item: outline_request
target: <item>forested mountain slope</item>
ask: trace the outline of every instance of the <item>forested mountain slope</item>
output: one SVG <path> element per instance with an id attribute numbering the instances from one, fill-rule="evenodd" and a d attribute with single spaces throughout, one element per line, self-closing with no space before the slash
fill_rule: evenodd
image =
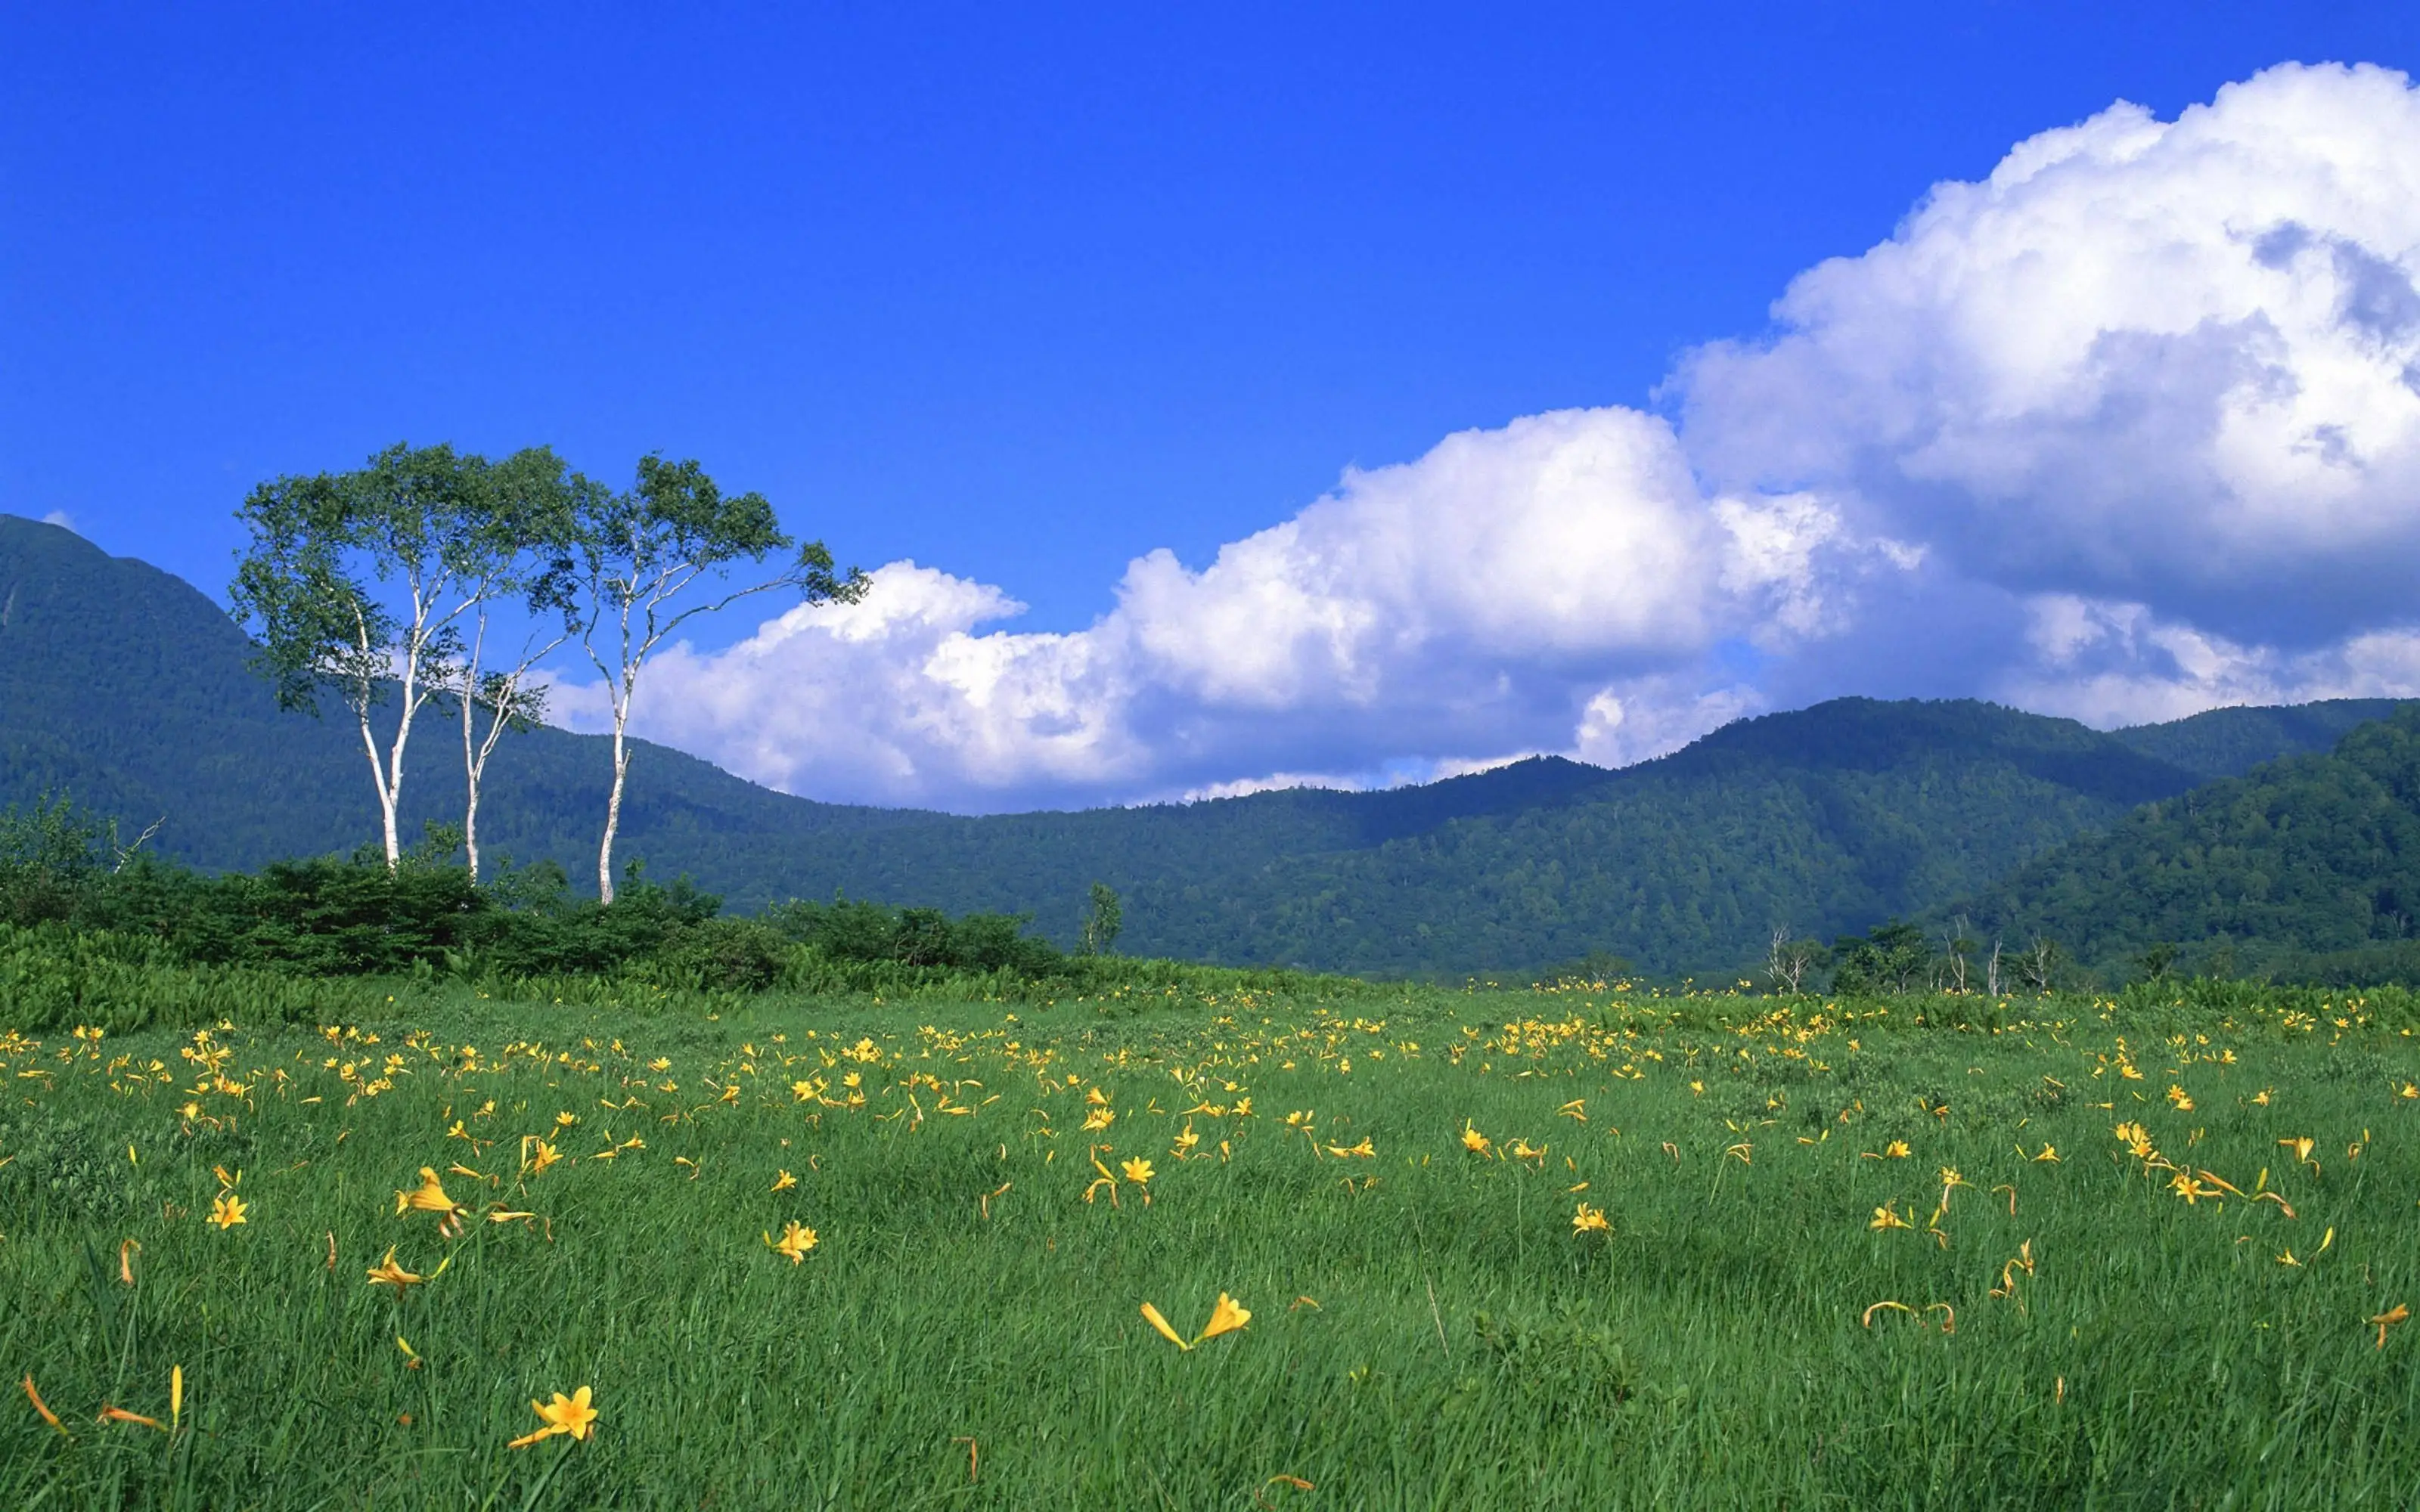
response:
<path id="1" fill-rule="evenodd" d="M 2012 866 L 2219 772 L 2328 743 L 2366 706 L 2233 711 L 2110 735 L 1989 704 L 1845 701 L 1734 724 L 1666 759 L 1616 772 L 1549 757 L 1425 786 L 1366 794 L 1299 790 L 1192 804 L 978 817 L 823 804 L 768 791 L 669 748 L 643 745 L 635 762 L 622 848 L 661 877 L 685 872 L 738 905 L 834 893 L 944 907 L 1030 912 L 1051 936 L 1072 942 L 1089 884 L 1105 880 L 1126 894 L 1126 949 L 1194 959 L 1401 972 L 1520 970 L 1606 951 L 1660 972 L 1732 969 L 1758 953 L 1773 927 L 1829 935 L 1975 893 Z M 60 789 L 137 828 L 164 814 L 160 849 L 205 869 L 247 868 L 279 856 L 348 850 L 375 835 L 376 816 L 356 732 L 336 710 L 324 721 L 279 712 L 225 613 L 187 583 L 51 526 L 0 515 L 0 801 Z M 492 766 L 481 824 L 489 854 L 558 860 L 579 884 L 589 877 L 609 769 L 601 738 L 545 730 L 506 739 Z M 412 748 L 408 821 L 458 818 L 462 788 L 457 727 L 442 718 L 420 727 Z"/>
<path id="2" fill-rule="evenodd" d="M 2420 979 L 2420 706 L 2406 705 L 2386 719 L 2354 728 L 2331 753 L 2285 759 L 2138 810 L 2107 832 L 2080 839 L 2039 857 L 1976 899 L 1966 910 L 1977 929 L 2021 941 L 2040 932 L 2109 977 L 2133 974 L 2139 959 L 2162 944 L 2182 947 L 2177 966 L 2350 980 Z"/>

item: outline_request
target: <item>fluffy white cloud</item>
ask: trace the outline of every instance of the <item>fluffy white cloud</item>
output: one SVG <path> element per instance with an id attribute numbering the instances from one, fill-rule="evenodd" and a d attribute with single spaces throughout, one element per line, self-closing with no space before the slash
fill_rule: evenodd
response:
<path id="1" fill-rule="evenodd" d="M 2323 641 L 2356 630 L 2405 603 L 2420 516 L 2420 99 L 2401 75 L 2376 69 L 2280 67 L 2163 123 L 2131 103 L 2020 144 L 1985 181 L 1940 185 L 1884 245 L 1803 273 L 1775 308 L 1781 333 L 1759 345 L 1715 344 L 1692 355 L 1677 379 L 1692 456 L 1730 486 L 1808 488 L 1854 501 L 1857 525 L 1927 544 L 1970 578 L 2013 588 L 2148 601 L 2241 637 Z"/>
<path id="2" fill-rule="evenodd" d="M 1568 748 L 1607 682 L 1667 690 L 1723 636 L 1790 639 L 1823 621 L 1818 562 L 1831 537 L 1832 517 L 1807 498 L 1708 502 L 1667 422 L 1631 409 L 1609 409 L 1530 416 L 1498 430 L 1452 435 L 1416 462 L 1346 474 L 1337 490 L 1286 521 L 1225 548 L 1199 572 L 1158 550 L 1130 563 L 1110 611 L 1084 632 L 1050 636 L 985 628 L 1022 610 L 1001 591 L 903 562 L 880 569 L 861 604 L 793 609 L 728 651 L 669 650 L 648 674 L 636 713 L 638 729 L 771 784 L 824 796 L 993 807 L 1037 801 L 1222 794 L 1306 781 L 1338 786 L 1445 774 L 1517 750 Z M 1685 715 L 1634 718 L 1622 748 L 1644 750 L 1639 731 L 1673 745 L 1703 732 L 1737 705 L 1674 694 Z M 570 691 L 565 706 L 589 725 L 596 716 Z"/>
<path id="3" fill-rule="evenodd" d="M 1073 635 L 1002 629 L 1022 609 L 1000 590 L 904 562 L 883 568 L 864 604 L 790 611 L 727 652 L 668 654 L 642 694 L 640 729 L 765 781 L 815 796 L 981 809 L 1231 793 L 1304 781 L 1344 786 L 1453 773 L 1538 748 L 1618 764 L 1662 753 L 1735 716 L 1842 693 L 1991 696 L 2104 724 L 2174 717 L 2218 703 L 2420 691 L 2420 636 L 2410 603 L 2420 526 L 2420 96 L 2398 73 L 2283 66 L 2165 122 L 2129 103 L 2019 144 L 1983 181 L 1938 185 L 1885 242 L 1794 280 L 1765 339 L 1700 347 L 1667 385 L 1682 424 L 1626 408 L 1559 411 L 1450 437 L 1416 462 L 1346 474 L 1334 492 L 1192 570 L 1163 550 L 1132 562 L 1101 620 Z"/>

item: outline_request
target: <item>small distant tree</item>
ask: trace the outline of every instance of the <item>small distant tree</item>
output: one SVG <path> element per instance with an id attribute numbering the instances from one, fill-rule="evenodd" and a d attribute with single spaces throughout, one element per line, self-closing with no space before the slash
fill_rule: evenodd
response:
<path id="1" fill-rule="evenodd" d="M 635 486 L 626 492 L 584 491 L 575 505 L 571 561 L 577 594 L 569 600 L 572 626 L 605 684 L 611 707 L 613 776 L 597 866 L 600 899 L 610 904 L 614 899 L 613 858 L 629 765 L 628 730 L 633 702 L 647 661 L 691 617 L 720 609 L 741 598 L 778 589 L 795 589 L 807 603 L 854 602 L 865 593 L 868 579 L 854 567 L 843 576 L 820 541 L 798 545 L 781 530 L 770 504 L 756 492 L 726 497 L 694 459 L 670 463 L 652 453 L 639 462 Z M 796 548 L 777 571 L 730 586 L 726 573 L 738 566 L 757 567 Z M 724 585 L 717 595 L 682 602 L 703 579 Z"/>
<path id="2" fill-rule="evenodd" d="M 2177 945 L 2171 942 L 2154 942 L 2137 957 L 2135 964 L 2141 979 L 2148 982 L 2157 982 L 2165 980 L 2171 973 L 2180 952 Z"/>
<path id="3" fill-rule="evenodd" d="M 2064 957 L 2063 949 L 2058 943 L 2037 933 L 2031 935 L 2027 945 L 2012 958 L 2017 980 L 2038 993 L 2050 991 L 2054 985 L 2057 970 Z"/>
<path id="4" fill-rule="evenodd" d="M 1828 955 L 1819 942 L 1811 938 L 1792 938 L 1786 924 L 1773 932 L 1765 970 L 1769 981 L 1776 992 L 1795 995 L 1804 991 L 1805 979 L 1811 970 L 1820 968 Z"/>
<path id="5" fill-rule="evenodd" d="M 1845 936 L 1836 940 L 1831 950 L 1837 964 L 1833 985 L 1836 993 L 1852 994 L 1910 991 L 1924 976 L 1932 959 L 1922 931 L 1913 924 L 1894 921 L 1878 926 L 1864 936 Z"/>
<path id="6" fill-rule="evenodd" d="M 1938 965 L 1938 984 L 1947 991 L 1963 995 L 1968 989 L 1971 958 L 1978 944 L 1972 936 L 1968 921 L 1962 914 L 1954 918 L 1945 930 Z"/>
<path id="7" fill-rule="evenodd" d="M 1095 957 L 1109 954 L 1122 929 L 1122 902 L 1117 891 L 1106 884 L 1096 881 L 1090 887 L 1088 913 L 1081 933 L 1081 952 Z"/>

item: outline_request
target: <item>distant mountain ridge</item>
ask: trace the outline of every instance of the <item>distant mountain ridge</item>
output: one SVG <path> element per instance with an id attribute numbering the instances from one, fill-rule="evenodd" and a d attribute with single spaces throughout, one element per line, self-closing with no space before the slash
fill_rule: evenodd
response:
<path id="1" fill-rule="evenodd" d="M 2395 707 L 2388 700 L 2221 712 L 2114 733 L 1969 701 L 1895 703 L 1849 699 L 1735 723 L 1670 756 L 1616 772 L 1547 757 L 1423 786 L 1368 793 L 1296 790 L 1188 804 L 978 817 L 821 803 L 770 792 L 673 749 L 642 743 L 624 824 L 624 855 L 644 856 L 652 875 L 688 874 L 738 906 L 840 891 L 884 901 L 1032 913 L 1047 933 L 1072 942 L 1088 885 L 1104 880 L 1126 894 L 1126 949 L 1194 959 L 1412 974 L 1512 971 L 1608 950 L 1658 972 L 1729 970 L 1756 956 L 1773 927 L 1828 936 L 1978 893 L 2016 867 L 2152 802 L 2270 758 L 2328 748 L 2345 731 Z M 138 827 L 164 813 L 163 852 L 203 868 L 250 868 L 280 856 L 352 849 L 376 828 L 357 733 L 343 719 L 284 715 L 248 665 L 249 644 L 213 602 L 181 580 L 47 524 L 0 515 L 0 801 L 60 789 Z M 550 729 L 507 738 L 496 756 L 482 810 L 483 849 L 589 875 L 608 773 L 602 739 Z M 414 733 L 406 822 L 458 818 L 462 783 L 456 727 L 441 719 Z"/>
<path id="2" fill-rule="evenodd" d="M 2022 941 L 2042 933 L 2110 979 L 2138 973 L 2155 949 L 2177 949 L 2176 969 L 2348 981 L 2420 980 L 2420 705 L 2406 705 L 2386 718 L 2352 729 L 2331 750 L 2281 759 L 2135 810 L 2114 826 L 2051 849 L 1960 906 L 1976 930 Z"/>

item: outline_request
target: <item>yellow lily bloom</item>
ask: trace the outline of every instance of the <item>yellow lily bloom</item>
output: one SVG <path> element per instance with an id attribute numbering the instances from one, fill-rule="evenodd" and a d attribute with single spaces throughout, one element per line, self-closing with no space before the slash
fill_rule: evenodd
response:
<path id="1" fill-rule="evenodd" d="M 770 1189 L 774 1194 L 793 1188 L 798 1184 L 798 1179 L 784 1168 L 778 1172 L 776 1180 Z"/>
<path id="2" fill-rule="evenodd" d="M 376 1286 L 381 1285 L 393 1287 L 398 1298 L 404 1294 L 410 1287 L 423 1283 L 427 1278 L 405 1270 L 395 1260 L 396 1247 L 392 1245 L 380 1264 L 366 1272 L 368 1285 Z"/>
<path id="3" fill-rule="evenodd" d="M 1483 1155 L 1489 1153 L 1493 1148 L 1492 1142 L 1488 1137 L 1478 1132 L 1470 1121 L 1466 1120 L 1461 1138 L 1464 1148 L 1470 1152 Z"/>
<path id="4" fill-rule="evenodd" d="M 1578 1204 L 1571 1225 L 1575 1233 L 1600 1232 L 1610 1232 L 1609 1221 L 1603 1211 L 1583 1201 Z"/>
<path id="5" fill-rule="evenodd" d="M 548 1425 L 530 1434 L 509 1442 L 508 1448 L 520 1448 L 555 1435 L 567 1435 L 576 1440 L 585 1440 L 598 1415 L 591 1404 L 591 1387 L 582 1384 L 570 1397 L 556 1392 L 551 1403 L 542 1404 L 534 1398 L 531 1407 Z"/>
<path id="6" fill-rule="evenodd" d="M 215 1198 L 208 1221 L 225 1230 L 247 1222 L 247 1204 L 240 1198 L 228 1192 Z"/>
<path id="7" fill-rule="evenodd" d="M 1870 1229 L 1881 1231 L 1894 1228 L 1912 1229 L 1912 1222 L 1900 1216 L 1889 1206 L 1880 1206 L 1873 1210 L 1874 1215 L 1869 1226 Z"/>
<path id="8" fill-rule="evenodd" d="M 1147 1183 L 1155 1173 L 1153 1165 L 1148 1159 L 1136 1158 L 1123 1161 L 1121 1168 L 1126 1180 L 1139 1185 Z"/>
<path id="9" fill-rule="evenodd" d="M 1140 1314 L 1149 1324 L 1163 1336 L 1182 1350 L 1189 1350 L 1192 1347 L 1173 1328 L 1153 1303 L 1145 1302 L 1140 1306 Z"/>
<path id="10" fill-rule="evenodd" d="M 2411 1315 L 2407 1304 L 2398 1304 L 2388 1311 L 2372 1317 L 2367 1320 L 2378 1328 L 2377 1348 L 2382 1350 L 2384 1346 L 2388 1328 L 2407 1320 Z"/>
<path id="11" fill-rule="evenodd" d="M 791 1259 L 794 1265 L 802 1263 L 805 1254 L 819 1243 L 819 1237 L 814 1230 L 793 1220 L 787 1222 L 782 1238 L 777 1242 L 769 1242 L 774 1250 Z"/>
<path id="12" fill-rule="evenodd" d="M 1251 1314 L 1222 1290 L 1219 1295 L 1210 1320 L 1197 1339 L 1197 1343 L 1243 1328 L 1249 1323 Z"/>
<path id="13" fill-rule="evenodd" d="M 434 1167 L 425 1166 L 421 1168 L 423 1183 L 417 1190 L 397 1191 L 396 1211 L 398 1216 L 416 1211 L 451 1214 L 460 1211 L 459 1206 L 443 1191 Z"/>

